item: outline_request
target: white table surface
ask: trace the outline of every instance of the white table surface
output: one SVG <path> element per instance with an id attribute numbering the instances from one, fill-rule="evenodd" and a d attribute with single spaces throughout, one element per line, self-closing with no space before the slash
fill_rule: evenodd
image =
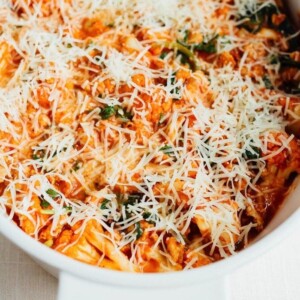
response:
<path id="1" fill-rule="evenodd" d="M 275 248 L 271 250 L 266 254 L 238 270 L 229 277 L 230 286 L 232 291 L 232 300 L 300 300 L 300 229 Z M 25 254 L 14 246 L 9 242 L 0 236 L 0 300 L 56 300 L 57 280 L 48 274 Z"/>

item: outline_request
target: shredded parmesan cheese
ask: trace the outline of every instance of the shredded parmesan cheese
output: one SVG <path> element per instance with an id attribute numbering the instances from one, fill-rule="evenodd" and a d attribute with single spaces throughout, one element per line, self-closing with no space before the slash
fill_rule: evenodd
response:
<path id="1" fill-rule="evenodd" d="M 207 1 L 155 0 L 140 1 L 124 0 L 50 1 L 1 1 L 0 7 L 0 211 L 16 221 L 24 231 L 38 240 L 70 256 L 89 263 L 116 269 L 146 272 L 188 269 L 206 264 L 234 254 L 239 245 L 248 243 L 250 231 L 263 229 L 265 212 L 260 206 L 278 194 L 265 192 L 272 188 L 282 191 L 289 174 L 299 171 L 299 143 L 294 136 L 285 132 L 286 125 L 300 116 L 293 108 L 299 104 L 299 98 L 290 104 L 290 96 L 279 90 L 265 86 L 266 76 L 272 83 L 281 82 L 280 63 L 270 62 L 270 57 L 282 53 L 285 36 L 275 43 L 243 28 L 246 19 L 269 5 L 274 5 L 274 1 Z"/>

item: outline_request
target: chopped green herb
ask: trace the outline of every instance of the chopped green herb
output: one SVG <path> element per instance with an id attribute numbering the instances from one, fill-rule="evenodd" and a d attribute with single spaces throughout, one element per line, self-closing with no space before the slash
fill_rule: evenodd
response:
<path id="1" fill-rule="evenodd" d="M 54 151 L 53 155 L 52 153 L 52 158 L 55 158 L 53 157 L 57 156 L 58 153 L 61 153 L 66 151 L 67 149 L 65 146 L 64 148 L 59 150 L 60 151 Z"/>
<path id="2" fill-rule="evenodd" d="M 191 70 L 194 71 L 198 69 L 197 64 L 197 60 L 195 55 L 192 56 L 186 53 L 186 51 L 178 50 L 178 52 L 181 56 L 180 60 L 181 64 L 186 65 L 188 65 Z"/>
<path id="3" fill-rule="evenodd" d="M 198 44 L 197 44 L 193 46 L 194 50 L 201 51 L 211 54 L 217 53 L 217 40 L 219 36 L 220 35 L 217 35 L 213 37 L 213 38 L 206 42 L 203 41 L 202 43 Z"/>
<path id="4" fill-rule="evenodd" d="M 103 120 L 106 120 L 115 115 L 116 112 L 114 106 L 107 106 L 105 107 L 101 110 L 100 115 Z"/>
<path id="5" fill-rule="evenodd" d="M 277 55 L 271 55 L 269 61 L 271 65 L 272 63 L 272 65 L 280 63 L 279 59 Z"/>
<path id="6" fill-rule="evenodd" d="M 249 146 L 251 147 L 250 150 L 248 148 L 245 152 L 244 155 L 243 155 L 245 159 L 258 159 L 260 156 L 260 150 L 259 148 L 254 146 Z"/>
<path id="7" fill-rule="evenodd" d="M 138 239 L 142 236 L 143 232 L 143 230 L 140 225 L 140 222 L 136 223 L 135 225 L 136 231 L 135 229 L 136 233 L 136 239 Z"/>
<path id="8" fill-rule="evenodd" d="M 127 122 L 132 120 L 133 119 L 133 115 L 128 111 L 124 109 L 120 106 L 116 106 L 115 108 L 116 112 L 116 116 L 122 120 L 122 121 Z"/>
<path id="9" fill-rule="evenodd" d="M 134 194 L 129 194 L 127 200 L 124 204 L 125 206 L 130 205 L 132 205 L 139 201 L 143 198 L 143 194 L 141 193 L 132 193 Z"/>
<path id="10" fill-rule="evenodd" d="M 46 192 L 50 197 L 54 199 L 55 198 L 61 195 L 56 191 L 52 189 L 48 189 Z"/>
<path id="11" fill-rule="evenodd" d="M 72 206 L 65 206 L 63 207 L 67 213 L 71 213 L 72 211 Z"/>
<path id="12" fill-rule="evenodd" d="M 185 30 L 184 33 L 183 38 L 183 42 L 186 43 L 188 42 L 189 34 L 190 36 L 190 31 L 189 30 Z"/>
<path id="13" fill-rule="evenodd" d="M 124 206 L 125 210 L 125 216 L 123 216 L 122 219 L 125 217 L 126 219 L 131 217 L 132 216 L 132 212 L 130 211 L 131 207 L 132 206 L 133 206 L 137 203 L 143 198 L 144 194 L 140 193 L 131 193 L 133 194 L 125 195 L 119 194 L 119 197 L 117 193 L 117 199 L 119 204 Z"/>
<path id="14" fill-rule="evenodd" d="M 149 217 L 150 219 L 151 213 L 149 212 L 144 212 L 143 215 L 143 217 L 146 221 Z"/>
<path id="15" fill-rule="evenodd" d="M 159 149 L 161 151 L 165 154 L 166 154 L 170 156 L 170 155 L 174 154 L 174 150 L 173 150 L 172 146 L 168 145 L 166 145 Z"/>
<path id="16" fill-rule="evenodd" d="M 239 26 L 254 34 L 260 31 L 263 26 L 266 25 L 272 26 L 272 15 L 277 14 L 278 10 L 277 6 L 273 4 L 268 4 L 270 5 L 263 5 L 255 12 L 254 13 L 249 11 L 244 15 L 240 15 L 239 20 L 244 20 L 244 22 Z"/>
<path id="17" fill-rule="evenodd" d="M 174 43 L 171 43 L 167 44 L 168 49 L 169 48 L 177 51 L 177 53 L 181 55 L 181 63 L 184 64 L 188 64 L 192 71 L 194 71 L 198 69 L 198 64 L 196 56 L 195 57 L 194 51 L 202 51 L 204 52 L 214 54 L 212 53 L 217 53 L 217 40 L 219 36 L 217 35 L 215 36 L 210 40 L 206 42 L 203 42 L 199 44 L 190 44 L 192 45 L 187 44 L 189 32 L 187 30 L 184 36 L 183 41 L 179 41 L 179 40 Z"/>
<path id="18" fill-rule="evenodd" d="M 240 27 L 245 29 L 250 32 L 254 34 L 260 31 L 263 25 L 263 20 L 261 14 L 261 13 L 256 14 L 258 15 L 254 15 L 250 17 L 244 19 L 248 20 L 247 21 L 241 24 Z"/>
<path id="19" fill-rule="evenodd" d="M 178 100 L 178 97 L 180 93 L 180 91 L 179 87 L 174 87 L 171 91 L 170 89 L 170 93 L 173 95 L 174 95 L 173 101 L 174 100 Z M 170 81 L 171 85 L 175 85 L 176 83 L 176 73 L 173 73 L 170 79 Z"/>
<path id="20" fill-rule="evenodd" d="M 43 159 L 45 156 L 45 151 L 43 150 L 39 150 L 34 152 L 33 151 L 32 158 L 32 159 L 37 160 Z"/>
<path id="21" fill-rule="evenodd" d="M 189 58 L 185 55 L 181 53 L 180 52 L 181 56 L 180 61 L 182 65 L 189 65 Z"/>
<path id="22" fill-rule="evenodd" d="M 140 201 L 141 201 L 142 197 L 143 199 L 144 194 L 140 193 L 132 193 L 127 196 L 127 198 L 123 196 L 120 200 L 127 210 L 128 206 L 131 206 L 135 204 Z M 125 202 L 124 200 L 125 198 Z"/>
<path id="23" fill-rule="evenodd" d="M 102 203 L 101 204 L 100 209 L 102 210 L 107 209 L 107 204 L 111 201 L 108 199 L 104 199 Z"/>
<path id="24" fill-rule="evenodd" d="M 222 46 L 227 45 L 231 45 L 232 43 L 229 37 L 224 35 L 224 37 L 223 35 L 220 39 L 220 45 Z"/>
<path id="25" fill-rule="evenodd" d="M 122 106 L 116 105 L 118 106 L 106 106 L 105 109 L 104 107 L 100 113 L 101 118 L 104 120 L 106 120 L 113 116 L 115 116 L 121 119 L 122 121 L 127 122 L 132 120 L 133 118 L 133 117 L 132 113 L 128 111 L 121 107 Z"/>
<path id="26" fill-rule="evenodd" d="M 198 68 L 197 60 L 195 55 L 194 54 L 189 48 L 189 46 L 182 42 L 178 41 L 174 42 L 168 42 L 163 45 L 166 47 L 166 48 L 174 50 L 183 57 L 184 56 L 190 67 L 193 71 L 197 70 Z"/>
<path id="27" fill-rule="evenodd" d="M 43 209 L 42 208 L 41 213 L 47 215 L 51 215 L 55 214 L 55 210 L 53 209 Z M 64 206 L 63 208 L 65 209 L 65 213 L 71 213 L 72 211 L 72 207 L 70 206 Z"/>
<path id="28" fill-rule="evenodd" d="M 270 79 L 266 74 L 263 78 L 263 82 L 264 82 L 266 88 L 268 89 L 272 89 L 274 88 L 272 83 Z"/>
<path id="29" fill-rule="evenodd" d="M 275 15 L 280 14 L 280 10 L 278 8 L 275 4 L 270 4 L 266 5 L 265 6 L 263 2 L 262 5 L 255 13 L 248 11 L 246 14 L 239 17 L 239 20 L 244 20 L 240 27 L 244 28 L 248 31 L 253 33 L 257 33 L 262 27 L 266 26 L 270 28 L 275 28 L 287 37 L 289 37 L 289 46 L 290 50 L 294 49 L 295 51 L 299 45 L 298 37 L 292 35 L 296 32 L 296 30 L 288 18 L 287 18 L 277 26 L 273 22 L 272 16 Z"/>
<path id="30" fill-rule="evenodd" d="M 165 58 L 168 54 L 168 52 L 164 51 L 160 54 L 159 58 L 163 60 L 165 59 Z"/>
<path id="31" fill-rule="evenodd" d="M 149 212 L 144 212 L 143 215 L 142 214 L 144 220 L 151 224 L 155 224 L 156 223 L 151 217 L 151 213 Z"/>
<path id="32" fill-rule="evenodd" d="M 43 198 L 43 196 L 41 196 L 40 198 L 39 196 L 40 202 L 40 204 L 41 208 L 46 209 L 50 206 L 50 203 Z"/>

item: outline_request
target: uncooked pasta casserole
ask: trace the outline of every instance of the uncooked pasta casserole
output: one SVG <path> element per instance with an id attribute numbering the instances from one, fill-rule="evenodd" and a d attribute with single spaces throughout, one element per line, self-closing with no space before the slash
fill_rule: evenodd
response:
<path id="1" fill-rule="evenodd" d="M 299 38 L 282 4 L 271 0 L 63 0 L 0 0 L 0 211 L 26 233 L 46 246 L 77 260 L 101 267 L 132 272 L 159 272 L 185 270 L 209 264 L 227 257 L 241 250 L 265 227 L 285 198 L 300 170 L 300 63 Z"/>

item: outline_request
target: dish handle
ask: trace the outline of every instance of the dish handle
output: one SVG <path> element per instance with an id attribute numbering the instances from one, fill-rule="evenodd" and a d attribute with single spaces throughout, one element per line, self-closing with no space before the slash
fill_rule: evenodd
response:
<path id="1" fill-rule="evenodd" d="M 197 300 L 201 299 L 210 300 L 229 300 L 229 289 L 226 278 L 221 278 L 211 281 L 207 281 L 199 284 L 180 287 L 174 287 L 170 286 L 165 288 L 133 288 L 88 281 L 65 272 L 62 272 L 59 277 L 59 287 L 57 300 L 75 300 L 104 299 L 109 296 L 109 299 L 152 300 L 158 300 L 162 299 L 166 300 L 175 299 L 182 299 Z"/>

